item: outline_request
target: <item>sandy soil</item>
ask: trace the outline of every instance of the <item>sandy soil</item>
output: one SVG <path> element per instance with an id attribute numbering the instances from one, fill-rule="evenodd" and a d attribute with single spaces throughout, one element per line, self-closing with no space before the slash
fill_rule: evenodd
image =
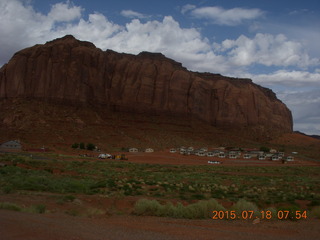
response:
<path id="1" fill-rule="evenodd" d="M 18 240 L 22 239 L 27 240 L 92 240 L 119 239 L 124 240 L 128 239 L 133 240 L 154 239 L 181 239 L 185 240 L 192 239 L 251 239 L 268 240 L 316 239 L 320 239 L 320 220 L 306 220 L 297 222 L 287 221 L 263 221 L 255 225 L 250 221 L 200 220 L 185 220 L 165 218 L 128 216 L 114 216 L 96 219 L 92 218 L 77 217 L 55 214 L 35 214 L 0 210 L 0 233 L 1 239 L 8 240 Z"/>

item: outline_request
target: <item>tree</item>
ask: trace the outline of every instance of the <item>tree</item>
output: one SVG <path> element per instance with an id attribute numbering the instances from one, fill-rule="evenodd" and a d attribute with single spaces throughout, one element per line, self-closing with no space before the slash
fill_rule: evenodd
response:
<path id="1" fill-rule="evenodd" d="M 87 146 L 87 150 L 93 151 L 95 149 L 95 145 L 91 143 L 88 143 Z"/>
<path id="2" fill-rule="evenodd" d="M 75 149 L 79 148 L 79 143 L 74 143 L 73 145 L 72 143 L 72 148 Z"/>
<path id="3" fill-rule="evenodd" d="M 82 141 L 80 144 L 80 149 L 85 149 L 85 145 Z"/>
<path id="4" fill-rule="evenodd" d="M 270 152 L 270 148 L 263 146 L 261 148 L 260 146 L 260 151 L 266 152 Z"/>

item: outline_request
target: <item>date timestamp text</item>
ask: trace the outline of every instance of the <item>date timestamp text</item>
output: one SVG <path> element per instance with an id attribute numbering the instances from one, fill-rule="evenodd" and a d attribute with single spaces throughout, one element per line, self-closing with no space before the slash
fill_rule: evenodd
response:
<path id="1" fill-rule="evenodd" d="M 280 210 L 275 212 L 269 211 L 269 210 L 256 212 L 252 210 L 238 212 L 230 210 L 231 211 L 212 211 L 213 214 L 212 219 L 217 220 L 234 220 L 239 219 L 244 220 L 257 219 L 257 218 L 269 220 L 273 219 L 284 220 L 296 220 L 307 219 L 307 211 L 300 211 L 298 210 L 294 211 L 284 210 Z"/>

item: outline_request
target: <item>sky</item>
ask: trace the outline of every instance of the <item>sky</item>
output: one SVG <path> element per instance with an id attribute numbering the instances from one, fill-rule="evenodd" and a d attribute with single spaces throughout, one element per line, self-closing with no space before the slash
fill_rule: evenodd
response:
<path id="1" fill-rule="evenodd" d="M 110 49 L 120 52 L 136 54 L 142 51 L 159 52 L 183 64 L 183 66 L 193 71 L 217 73 L 233 77 L 250 78 L 255 83 L 273 90 L 279 99 L 287 105 L 293 114 L 294 130 L 310 134 L 320 135 L 320 1 L 316 0 L 293 1 L 289 0 L 240 0 L 164 0 L 160 1 L 148 0 L 119 0 L 115 1 L 93 0 L 0 0 L 0 67 L 8 62 L 14 53 L 25 48 L 71 34 L 80 40 L 90 41 L 103 50 Z"/>

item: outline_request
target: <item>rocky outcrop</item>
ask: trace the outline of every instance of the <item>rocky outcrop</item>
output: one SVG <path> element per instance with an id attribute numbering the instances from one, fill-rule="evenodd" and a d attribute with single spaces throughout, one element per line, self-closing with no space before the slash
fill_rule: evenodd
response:
<path id="1" fill-rule="evenodd" d="M 225 77 L 218 74 L 198 73 L 189 71 L 179 63 L 167 58 L 163 54 L 143 52 L 137 55 L 118 53 L 110 50 L 104 51 L 97 48 L 91 43 L 78 40 L 71 36 L 67 36 L 41 45 L 37 45 L 17 52 L 8 63 L 0 69 L 0 98 L 28 98 L 56 102 L 79 104 L 103 105 L 111 110 L 186 116 L 194 116 L 218 127 L 254 127 L 283 132 L 292 132 L 292 118 L 290 110 L 278 99 L 272 91 L 257 85 L 248 79 L 238 79 Z"/>

